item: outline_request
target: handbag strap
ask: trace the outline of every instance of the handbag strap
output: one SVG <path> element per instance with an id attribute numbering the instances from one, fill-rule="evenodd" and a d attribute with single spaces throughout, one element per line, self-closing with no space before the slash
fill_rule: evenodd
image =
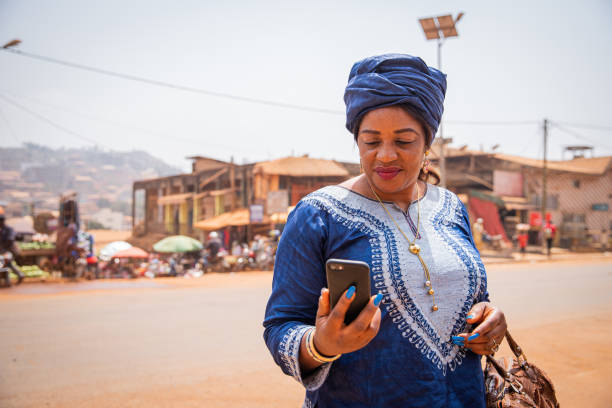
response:
<path id="1" fill-rule="evenodd" d="M 508 381 L 511 381 L 512 377 L 510 373 L 495 359 L 490 355 L 486 355 L 487 362 L 491 364 L 495 369 L 499 375 L 503 378 Z"/>
<path id="2" fill-rule="evenodd" d="M 520 364 L 523 365 L 527 364 L 527 359 L 525 354 L 523 350 L 514 339 L 510 334 L 511 333 L 507 330 L 506 329 L 505 337 L 508 343 L 511 350 L 516 357 Z"/>
<path id="3" fill-rule="evenodd" d="M 522 366 L 527 365 L 527 359 L 522 348 L 518 345 L 507 329 L 505 336 L 511 350 L 516 357 L 518 362 Z M 500 376 L 509 381 L 511 381 L 512 377 L 511 373 L 504 368 L 497 360 L 493 358 L 493 354 L 486 356 L 487 361 L 494 367 Z"/>

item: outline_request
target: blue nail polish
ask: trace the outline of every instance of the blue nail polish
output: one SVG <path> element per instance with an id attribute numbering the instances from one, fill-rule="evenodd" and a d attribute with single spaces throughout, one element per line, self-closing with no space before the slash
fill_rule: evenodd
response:
<path id="1" fill-rule="evenodd" d="M 455 341 L 459 341 L 463 342 L 464 340 L 464 338 L 460 336 L 452 336 L 452 340 Z"/>
<path id="2" fill-rule="evenodd" d="M 375 298 L 373 302 L 375 306 L 378 306 L 382 300 L 383 296 L 381 293 L 378 293 Z"/>
<path id="3" fill-rule="evenodd" d="M 468 319 L 473 319 L 474 318 L 474 314 L 470 314 L 465 318 Z"/>
<path id="4" fill-rule="evenodd" d="M 355 286 L 351 286 L 348 290 L 346 294 L 346 296 L 349 300 L 354 294 L 356 289 Z"/>
<path id="5" fill-rule="evenodd" d="M 457 341 L 453 341 L 454 344 L 461 347 L 465 346 L 466 345 L 462 342 Z"/>
<path id="6" fill-rule="evenodd" d="M 478 333 L 474 334 L 472 336 L 468 337 L 468 341 L 471 341 L 479 337 L 481 335 Z"/>

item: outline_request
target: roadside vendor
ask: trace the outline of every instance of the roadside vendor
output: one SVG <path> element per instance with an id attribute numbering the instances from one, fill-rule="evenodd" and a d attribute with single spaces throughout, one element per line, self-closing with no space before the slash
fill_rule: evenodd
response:
<path id="1" fill-rule="evenodd" d="M 5 216 L 4 209 L 0 206 L 0 255 L 8 252 L 12 254 L 14 258 L 19 252 L 17 247 L 15 244 L 15 234 L 12 228 L 5 224 Z M 20 284 L 24 278 L 23 274 L 12 259 L 6 260 L 6 265 L 14 274 L 18 276 L 18 280 L 17 284 Z M 10 286 L 10 278 L 7 278 L 8 285 Z"/>

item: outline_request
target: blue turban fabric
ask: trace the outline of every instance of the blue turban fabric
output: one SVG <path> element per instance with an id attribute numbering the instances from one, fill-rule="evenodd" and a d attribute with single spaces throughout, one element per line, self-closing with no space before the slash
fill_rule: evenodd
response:
<path id="1" fill-rule="evenodd" d="M 351 70 L 344 96 L 346 107 L 346 128 L 353 133 L 365 113 L 378 108 L 401 104 L 407 104 L 420 114 L 432 130 L 432 137 L 435 135 L 442 117 L 444 100 L 446 89 L 446 75 L 434 68 L 428 67 L 421 58 L 403 54 L 386 54 L 367 58 L 354 64 Z"/>

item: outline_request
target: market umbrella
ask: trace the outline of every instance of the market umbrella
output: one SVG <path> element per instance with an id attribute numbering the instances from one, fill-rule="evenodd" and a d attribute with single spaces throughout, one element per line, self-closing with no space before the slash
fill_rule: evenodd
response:
<path id="1" fill-rule="evenodd" d="M 153 249 L 157 252 L 166 253 L 179 253 L 197 251 L 203 248 L 202 244 L 198 241 L 192 238 L 186 236 L 179 235 L 175 236 L 171 236 L 163 239 L 153 245 Z"/>
<path id="2" fill-rule="evenodd" d="M 133 247 L 118 252 L 113 255 L 113 258 L 148 258 L 149 254 L 147 252 L 140 248 L 132 246 Z"/>
<path id="3" fill-rule="evenodd" d="M 100 259 L 104 261 L 110 260 L 117 252 L 122 251 L 128 249 L 133 246 L 127 242 L 123 241 L 115 241 L 108 244 L 100 250 L 99 255 Z"/>

